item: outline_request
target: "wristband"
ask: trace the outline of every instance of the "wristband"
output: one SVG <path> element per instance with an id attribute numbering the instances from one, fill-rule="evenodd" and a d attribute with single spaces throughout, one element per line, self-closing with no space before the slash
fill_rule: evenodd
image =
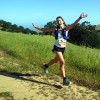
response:
<path id="1" fill-rule="evenodd" d="M 79 18 L 80 19 L 82 19 L 81 15 Z"/>

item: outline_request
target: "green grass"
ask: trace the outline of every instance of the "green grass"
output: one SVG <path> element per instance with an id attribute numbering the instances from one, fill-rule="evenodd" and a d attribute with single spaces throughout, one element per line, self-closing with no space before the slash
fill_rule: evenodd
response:
<path id="1" fill-rule="evenodd" d="M 8 70 L 9 67 L 9 71 L 12 69 L 14 69 L 11 71 L 27 71 L 39 69 L 38 71 L 41 70 L 41 66 L 49 61 L 55 56 L 51 51 L 53 47 L 54 39 L 53 37 L 49 36 L 43 36 L 31 35 L 27 35 L 19 33 L 14 33 L 4 32 L 0 31 L 0 48 L 6 53 L 15 59 L 14 61 L 20 63 L 18 67 L 12 67 L 14 66 L 12 63 L 12 66 L 5 64 L 3 60 L 1 63 L 2 67 L 0 67 L 2 69 Z M 74 45 L 68 42 L 67 41 L 67 45 L 66 50 L 64 55 L 65 59 L 65 62 L 66 76 L 75 81 L 80 83 L 84 83 L 87 86 L 93 87 L 100 88 L 100 50 L 83 47 Z M 50 69 L 50 74 L 58 74 L 59 72 L 59 64 L 54 64 Z M 14 62 L 11 59 L 9 60 L 4 60 L 7 62 Z M 8 66 L 8 67 L 4 67 L 4 66 Z"/>

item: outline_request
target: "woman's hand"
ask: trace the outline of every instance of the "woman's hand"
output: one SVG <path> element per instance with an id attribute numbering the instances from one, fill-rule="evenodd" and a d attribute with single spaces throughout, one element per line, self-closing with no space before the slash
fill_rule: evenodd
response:
<path id="1" fill-rule="evenodd" d="M 32 23 L 32 26 L 36 28 L 36 25 Z"/>
<path id="2" fill-rule="evenodd" d="M 88 16 L 87 14 L 83 13 L 80 15 L 80 18 L 84 18 Z"/>

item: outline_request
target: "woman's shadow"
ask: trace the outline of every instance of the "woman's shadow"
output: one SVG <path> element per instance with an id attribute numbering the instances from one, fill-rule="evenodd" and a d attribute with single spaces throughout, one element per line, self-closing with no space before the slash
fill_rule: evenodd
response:
<path id="1" fill-rule="evenodd" d="M 49 83 L 38 81 L 39 80 L 31 79 L 29 77 L 31 77 L 31 76 L 40 76 L 39 74 L 29 74 L 30 73 L 23 74 L 18 72 L 10 72 L 5 70 L 0 70 L 0 75 L 3 75 L 8 77 L 12 77 L 12 78 L 19 79 L 19 80 L 29 81 L 29 82 L 34 82 L 38 84 L 39 83 L 39 84 L 44 84 L 49 86 L 52 86 L 58 89 L 61 89 L 62 87 L 61 85 L 51 84 Z M 24 77 L 24 76 L 27 76 L 27 77 Z M 28 77 L 28 78 L 27 78 Z"/>

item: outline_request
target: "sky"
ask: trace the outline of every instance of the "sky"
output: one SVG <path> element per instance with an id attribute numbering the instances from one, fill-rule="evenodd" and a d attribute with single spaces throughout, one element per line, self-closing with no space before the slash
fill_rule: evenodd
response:
<path id="1" fill-rule="evenodd" d="M 48 22 L 53 21 L 55 20 L 57 16 L 62 16 L 66 23 L 66 24 L 70 24 L 74 22 L 80 15 L 83 12 L 88 14 L 88 17 L 85 18 L 80 21 L 80 23 L 87 21 L 91 23 L 89 24 L 95 25 L 100 24 L 100 0 L 0 0 L 0 20 L 4 20 L 8 22 L 12 22 L 10 23 L 15 24 L 19 26 L 21 26 L 20 25 L 26 28 L 35 29 L 32 27 L 32 23 L 36 24 L 37 26 L 44 27 L 44 25 Z"/>

